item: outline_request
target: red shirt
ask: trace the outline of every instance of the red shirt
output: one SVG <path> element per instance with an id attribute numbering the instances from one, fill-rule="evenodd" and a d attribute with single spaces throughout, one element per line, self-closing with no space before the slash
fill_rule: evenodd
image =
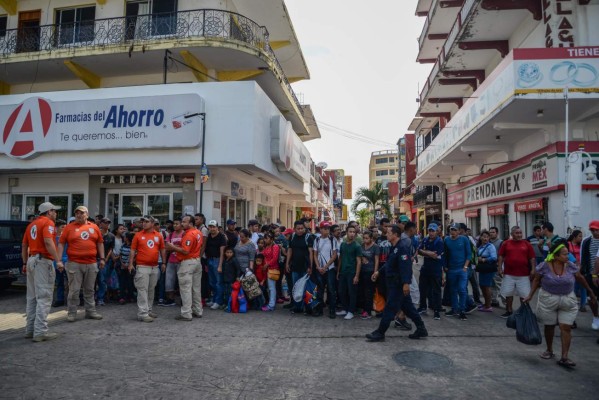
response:
<path id="1" fill-rule="evenodd" d="M 177 259 L 181 261 L 200 257 L 200 253 L 203 240 L 202 233 L 194 227 L 187 230 L 184 234 L 181 241 L 181 246 L 184 250 L 189 251 L 189 254 L 185 255 L 181 253 L 177 252 Z"/>
<path id="2" fill-rule="evenodd" d="M 517 241 L 510 239 L 503 242 L 499 250 L 499 256 L 502 256 L 504 260 L 504 272 L 506 275 L 519 276 L 526 276 L 530 275 L 530 271 L 529 260 L 535 258 L 535 254 L 531 244 L 526 240 L 521 240 Z"/>
<path id="3" fill-rule="evenodd" d="M 26 231 L 22 241 L 23 245 L 27 245 L 29 248 L 29 254 L 34 255 L 41 254 L 44 258 L 54 259 L 47 250 L 44 240 L 46 238 L 50 238 L 54 244 L 56 231 L 54 222 L 49 218 L 45 216 L 40 216 L 29 224 L 26 229 Z"/>
<path id="4" fill-rule="evenodd" d="M 58 241 L 62 244 L 68 244 L 67 251 L 68 260 L 82 264 L 95 264 L 97 255 L 97 243 L 103 243 L 103 237 L 97 225 L 93 223 L 78 224 L 77 222 L 72 222 L 65 227 Z"/>
<path id="5" fill-rule="evenodd" d="M 137 265 L 153 266 L 157 266 L 159 258 L 160 252 L 165 247 L 163 238 L 160 232 L 153 231 L 151 232 L 142 231 L 135 234 L 134 238 L 131 245 L 131 251 L 137 251 L 135 259 Z"/>
<path id="6" fill-rule="evenodd" d="M 279 266 L 278 262 L 280 250 L 279 246 L 276 243 L 271 246 L 266 246 L 262 253 L 265 259 L 265 263 L 268 269 L 274 269 L 278 270 Z"/>
<path id="7" fill-rule="evenodd" d="M 267 278 L 267 270 L 266 263 L 263 263 L 263 264 L 259 266 L 256 264 L 254 264 L 254 271 L 253 271 L 257 279 L 260 284 Z"/>

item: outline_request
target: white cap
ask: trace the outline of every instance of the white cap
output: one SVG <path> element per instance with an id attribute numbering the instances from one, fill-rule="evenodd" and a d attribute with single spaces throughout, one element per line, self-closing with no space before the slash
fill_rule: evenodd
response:
<path id="1" fill-rule="evenodd" d="M 208 224 L 208 226 L 215 226 L 215 227 L 219 225 L 217 224 L 216 220 L 210 220 Z"/>
<path id="2" fill-rule="evenodd" d="M 38 209 L 40 213 L 44 213 L 49 211 L 52 210 L 60 210 L 61 208 L 61 206 L 56 206 L 49 202 L 45 202 L 41 204 L 40 205 Z"/>

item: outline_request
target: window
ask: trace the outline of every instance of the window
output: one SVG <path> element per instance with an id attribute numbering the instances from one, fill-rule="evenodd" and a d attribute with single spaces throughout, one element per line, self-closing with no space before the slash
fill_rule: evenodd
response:
<path id="1" fill-rule="evenodd" d="M 95 6 L 86 6 L 77 8 L 59 9 L 55 11 L 55 22 L 57 26 L 58 34 L 58 46 L 93 41 L 94 37 Z"/>
<path id="2" fill-rule="evenodd" d="M 376 176 L 385 176 L 389 175 L 389 171 L 387 170 L 377 170 L 376 172 Z"/>
<path id="3" fill-rule="evenodd" d="M 384 164 L 388 162 L 388 158 L 384 157 L 386 158 L 379 158 L 375 160 L 375 164 Z"/>
<path id="4" fill-rule="evenodd" d="M 127 1 L 126 8 L 126 40 L 141 39 L 151 36 L 156 36 L 171 35 L 176 33 L 177 25 L 177 19 L 176 15 L 177 9 L 177 0 L 133 0 Z"/>
<path id="5" fill-rule="evenodd" d="M 6 36 L 7 22 L 7 16 L 5 15 L 1 16 L 0 17 L 0 37 L 4 37 Z"/>

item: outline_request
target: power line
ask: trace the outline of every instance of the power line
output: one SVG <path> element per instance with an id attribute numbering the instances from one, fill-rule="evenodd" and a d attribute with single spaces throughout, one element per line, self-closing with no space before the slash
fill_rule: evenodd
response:
<path id="1" fill-rule="evenodd" d="M 342 128 L 321 121 L 317 121 L 318 125 L 323 129 L 336 134 L 358 141 L 375 145 L 389 147 L 395 147 L 396 145 L 391 143 L 380 140 L 370 137 Z"/>

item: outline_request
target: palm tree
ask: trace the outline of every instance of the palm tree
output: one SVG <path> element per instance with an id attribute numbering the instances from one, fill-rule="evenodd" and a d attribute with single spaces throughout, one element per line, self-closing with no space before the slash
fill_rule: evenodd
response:
<path id="1" fill-rule="evenodd" d="M 361 227 L 368 227 L 372 216 L 372 211 L 367 208 L 361 208 L 355 212 L 355 216 L 357 220 Z"/>
<path id="2" fill-rule="evenodd" d="M 355 198 L 351 206 L 351 211 L 357 215 L 358 208 L 364 204 L 373 214 L 377 209 L 381 209 L 388 216 L 391 214 L 386 191 L 383 187 L 382 183 L 377 182 L 372 189 L 365 187 L 358 188 Z"/>

